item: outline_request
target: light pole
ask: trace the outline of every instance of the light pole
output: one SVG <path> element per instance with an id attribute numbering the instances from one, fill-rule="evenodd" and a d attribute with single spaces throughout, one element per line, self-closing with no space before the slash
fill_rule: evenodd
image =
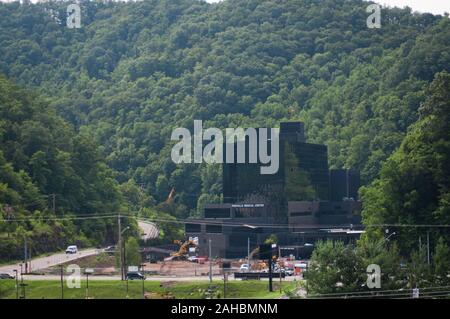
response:
<path id="1" fill-rule="evenodd" d="M 386 241 L 388 241 L 390 237 L 396 234 L 396 232 L 394 232 L 390 234 L 385 240 Z"/>
<path id="2" fill-rule="evenodd" d="M 142 278 L 142 291 L 143 299 L 145 299 L 145 274 L 144 270 L 145 264 L 141 264 L 141 269 L 143 277 Z"/>
<path id="3" fill-rule="evenodd" d="M 61 299 L 64 299 L 64 269 L 62 264 L 60 267 L 60 274 L 61 290 Z"/>
<path id="4" fill-rule="evenodd" d="M 388 239 L 394 235 L 396 235 L 396 232 L 392 232 L 390 235 L 385 238 L 384 237 L 384 241 L 381 243 L 380 247 L 381 246 L 386 242 L 390 240 Z M 387 234 L 389 231 L 390 230 L 387 230 Z"/>
<path id="5" fill-rule="evenodd" d="M 86 268 L 85 270 L 86 278 L 86 299 L 89 299 L 89 274 L 93 274 L 94 273 L 94 269 L 90 268 Z"/>
<path id="6" fill-rule="evenodd" d="M 212 283 L 212 264 L 211 255 L 212 257 L 211 250 L 211 239 L 209 239 L 209 280 L 211 285 Z"/>
<path id="7" fill-rule="evenodd" d="M 384 245 L 385 241 L 386 242 L 390 240 L 388 239 L 394 235 L 396 235 L 396 232 L 392 232 L 390 235 L 385 238 L 384 239 L 380 244 L 376 246 L 376 249 L 379 248 Z M 386 229 L 386 234 L 390 233 L 389 232 L 389 229 Z"/>
<path id="8" fill-rule="evenodd" d="M 20 285 L 22 289 L 20 298 L 22 299 L 26 299 L 25 292 L 25 285 L 23 281 L 23 265 L 21 262 L 20 266 L 21 270 L 20 269 L 21 279 L 21 283 Z"/>
<path id="9" fill-rule="evenodd" d="M 15 276 L 16 286 L 16 299 L 19 299 L 19 293 L 18 278 L 18 270 L 16 269 L 14 269 Z"/>
<path id="10" fill-rule="evenodd" d="M 250 237 L 248 237 L 247 248 L 247 255 L 248 263 L 247 261 L 248 266 L 248 270 L 249 272 L 251 268 L 250 267 Z"/>
<path id="11" fill-rule="evenodd" d="M 28 272 L 28 266 L 27 249 L 27 237 L 28 236 L 24 235 L 24 255 L 25 271 L 26 275 Z"/>

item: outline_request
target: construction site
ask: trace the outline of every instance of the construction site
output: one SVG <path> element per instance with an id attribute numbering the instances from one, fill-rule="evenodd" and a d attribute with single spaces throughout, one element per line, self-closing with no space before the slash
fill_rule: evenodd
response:
<path id="1" fill-rule="evenodd" d="M 269 268 L 267 260 L 258 259 L 258 248 L 250 252 L 248 258 L 234 259 L 210 258 L 197 255 L 195 240 L 190 239 L 186 241 L 175 241 L 173 245 L 158 247 L 146 247 L 140 249 L 142 261 L 140 265 L 130 265 L 126 260 L 124 266 L 127 272 L 136 271 L 143 274 L 149 279 L 156 277 L 199 279 L 207 279 L 211 273 L 211 277 L 222 276 L 226 274 L 232 278 L 234 273 L 269 273 Z M 62 268 L 67 275 L 71 274 L 68 266 L 76 266 L 80 268 L 83 274 L 87 268 L 92 272 L 91 277 L 110 277 L 117 278 L 121 274 L 115 246 L 108 249 L 98 250 L 95 254 L 70 261 L 65 262 L 63 257 L 55 266 L 33 268 L 29 275 L 54 276 L 59 276 Z M 274 276 L 283 272 L 283 277 L 299 278 L 306 267 L 306 262 L 288 258 L 279 258 L 275 255 L 272 257 Z"/>

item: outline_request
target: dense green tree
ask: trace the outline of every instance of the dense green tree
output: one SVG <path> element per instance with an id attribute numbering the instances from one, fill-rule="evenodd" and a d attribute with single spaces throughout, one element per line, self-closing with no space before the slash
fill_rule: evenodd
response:
<path id="1" fill-rule="evenodd" d="M 406 277 L 401 268 L 401 258 L 396 242 L 389 246 L 384 239 L 371 241 L 362 241 L 358 242 L 358 248 L 357 253 L 360 257 L 362 261 L 362 266 L 367 268 L 370 265 L 374 264 L 379 266 L 381 271 L 381 276 L 380 280 L 381 286 L 381 290 L 391 290 L 403 288 L 406 282 Z"/>
<path id="2" fill-rule="evenodd" d="M 429 88 L 428 98 L 420 109 L 420 118 L 409 130 L 399 149 L 393 154 L 383 166 L 380 179 L 375 181 L 371 186 L 362 189 L 362 197 L 364 205 L 363 214 L 364 222 L 368 225 L 394 224 L 423 225 L 437 225 L 449 223 L 450 211 L 448 199 L 450 188 L 450 173 L 448 164 L 450 160 L 450 99 L 450 73 L 439 73 Z M 420 232 L 413 228 L 403 228 L 398 231 L 398 239 L 404 252 L 408 252 L 415 247 Z M 375 236 L 379 238 L 382 234 L 381 229 L 376 227 L 369 227 L 367 237 Z M 436 238 L 439 234 L 446 235 L 446 231 L 438 228 L 432 228 L 431 236 Z"/>
<path id="3" fill-rule="evenodd" d="M 1 259 L 19 258 L 23 253 L 23 241 L 27 238 L 32 255 L 64 248 L 68 243 L 77 243 L 80 247 L 101 244 L 112 241 L 114 234 L 112 228 L 116 219 L 77 220 L 73 221 L 69 220 L 58 221 L 53 219 L 63 216 L 68 218 L 81 214 L 86 217 L 94 217 L 98 214 L 116 212 L 122 204 L 122 199 L 112 172 L 102 160 L 97 146 L 89 136 L 84 133 L 77 133 L 63 119 L 56 115 L 54 109 L 48 106 L 44 99 L 14 85 L 1 76 L 0 81 L 0 113 L 1 119 L 0 142 L 0 206 L 2 210 L 2 218 L 0 222 L 0 235 L 2 239 L 0 246 Z"/>
<path id="4" fill-rule="evenodd" d="M 420 246 L 418 250 L 414 250 L 411 254 L 411 259 L 408 265 L 409 283 L 409 288 L 422 288 L 432 286 L 432 270 L 430 266 L 427 261 L 427 251 L 425 246 Z"/>
<path id="5" fill-rule="evenodd" d="M 115 178 L 122 184 L 132 179 L 159 203 L 165 201 L 172 187 L 176 187 L 178 203 L 187 207 L 182 217 L 198 214 L 205 201 L 217 201 L 216 190 L 211 194 L 208 185 L 220 184 L 220 173 L 204 179 L 201 166 L 179 167 L 166 164 L 170 159 L 170 133 L 174 127 L 192 128 L 192 119 L 202 119 L 210 126 L 221 127 L 250 126 L 275 127 L 282 120 L 304 120 L 309 141 L 328 144 L 331 167 L 349 167 L 361 170 L 364 184 L 378 177 L 381 165 L 400 144 L 409 126 L 417 120 L 419 107 L 425 98 L 424 90 L 436 73 L 449 69 L 449 21 L 446 17 L 412 13 L 409 9 L 383 8 L 383 28 L 374 30 L 366 27 L 366 2 L 358 0 L 309 1 L 229 0 L 214 4 L 193 0 L 150 0 L 141 2 L 116 3 L 82 2 L 82 29 L 69 29 L 64 26 L 66 3 L 58 1 L 33 5 L 0 4 L 0 70 L 14 81 L 41 91 L 62 116 L 77 128 L 86 132 L 100 145 L 110 167 L 117 171 Z M 63 158 L 65 154 L 26 154 L 32 162 L 24 164 L 21 152 L 14 153 L 16 164 L 39 166 L 34 175 L 41 188 L 59 184 L 50 178 L 47 170 L 54 171 L 53 157 Z M 30 126 L 24 132 L 28 153 L 34 150 L 29 146 L 43 144 L 49 136 L 45 128 Z M 67 171 L 67 158 L 58 169 Z"/>
<path id="6" fill-rule="evenodd" d="M 126 265 L 129 266 L 135 266 L 140 267 L 141 263 L 141 256 L 139 244 L 136 238 L 132 237 L 131 237 L 126 240 L 125 247 L 126 247 L 125 251 L 125 255 Z"/>
<path id="7" fill-rule="evenodd" d="M 327 240 L 327 241 L 318 242 L 315 246 L 313 253 L 311 257 L 307 272 L 308 292 L 309 295 L 321 295 L 352 292 L 357 292 L 362 290 L 362 285 L 367 278 L 365 269 L 362 264 L 361 259 L 357 254 L 355 248 L 350 245 L 346 246 L 343 242 Z"/>
<path id="8" fill-rule="evenodd" d="M 447 286 L 450 282 L 450 248 L 446 243 L 443 237 L 440 237 L 436 244 L 433 256 L 434 274 L 434 280 L 437 286 Z"/>
<path id="9" fill-rule="evenodd" d="M 265 239 L 264 243 L 267 244 L 274 244 L 278 243 L 278 238 L 276 234 L 272 234 L 270 235 Z"/>

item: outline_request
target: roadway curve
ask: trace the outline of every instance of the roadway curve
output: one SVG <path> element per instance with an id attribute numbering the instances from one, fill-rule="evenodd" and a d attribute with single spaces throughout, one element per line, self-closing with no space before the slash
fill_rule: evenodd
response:
<path id="1" fill-rule="evenodd" d="M 159 234 L 159 231 L 156 225 L 153 223 L 141 220 L 138 220 L 138 225 L 141 230 L 142 230 L 143 234 L 141 237 L 143 240 L 147 240 L 151 239 L 158 238 Z"/>

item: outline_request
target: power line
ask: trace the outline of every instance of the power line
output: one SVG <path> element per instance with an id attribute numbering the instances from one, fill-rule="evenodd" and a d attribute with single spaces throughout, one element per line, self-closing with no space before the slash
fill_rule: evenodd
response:
<path id="1" fill-rule="evenodd" d="M 251 226 L 265 228 L 263 227 L 278 228 L 286 228 L 294 226 L 288 223 L 284 224 L 265 223 L 261 224 L 251 223 L 236 223 L 203 219 L 199 220 L 199 219 L 192 220 L 188 219 L 182 220 L 174 220 L 153 218 L 137 217 L 136 218 L 144 220 L 159 221 L 164 222 L 196 224 L 216 225 L 229 226 Z M 424 225 L 402 224 L 388 224 L 370 225 L 368 226 L 360 224 L 357 225 L 353 224 L 347 225 L 325 225 L 309 226 L 301 228 L 303 229 L 322 229 L 335 228 L 339 229 L 344 227 L 353 228 L 357 228 L 378 227 L 382 228 L 389 227 L 408 227 L 412 228 L 417 227 L 426 227 L 431 228 L 435 227 L 444 228 L 450 228 L 450 225 Z"/>
<path id="2" fill-rule="evenodd" d="M 295 226 L 288 223 L 249 223 L 227 222 L 222 220 L 218 221 L 214 219 L 167 219 L 159 218 L 143 217 L 128 215 L 121 215 L 125 218 L 132 218 L 143 221 L 185 224 L 190 224 L 211 225 L 237 227 L 277 228 L 284 229 Z M 419 228 L 450 228 L 450 225 L 442 224 L 438 225 L 428 224 L 374 224 L 370 225 L 354 224 L 344 225 L 322 225 L 302 227 L 302 230 L 315 229 L 333 229 L 350 228 L 354 229 L 375 227 L 384 228 L 390 227 Z M 108 214 L 96 214 L 92 216 L 91 214 L 85 214 L 85 216 L 78 214 L 76 216 L 58 217 L 32 217 L 5 219 L 4 222 L 27 221 L 35 220 L 38 221 L 65 220 L 101 219 L 106 219 L 116 217 L 118 213 Z"/>
<path id="3" fill-rule="evenodd" d="M 14 222 L 35 221 L 50 221 L 71 220 L 80 220 L 99 219 L 103 219 L 114 218 L 118 216 L 116 215 L 110 215 L 106 216 L 95 216 L 75 217 L 41 217 L 43 218 L 36 217 L 22 218 L 8 219 L 2 220 L 5 222 Z"/>

